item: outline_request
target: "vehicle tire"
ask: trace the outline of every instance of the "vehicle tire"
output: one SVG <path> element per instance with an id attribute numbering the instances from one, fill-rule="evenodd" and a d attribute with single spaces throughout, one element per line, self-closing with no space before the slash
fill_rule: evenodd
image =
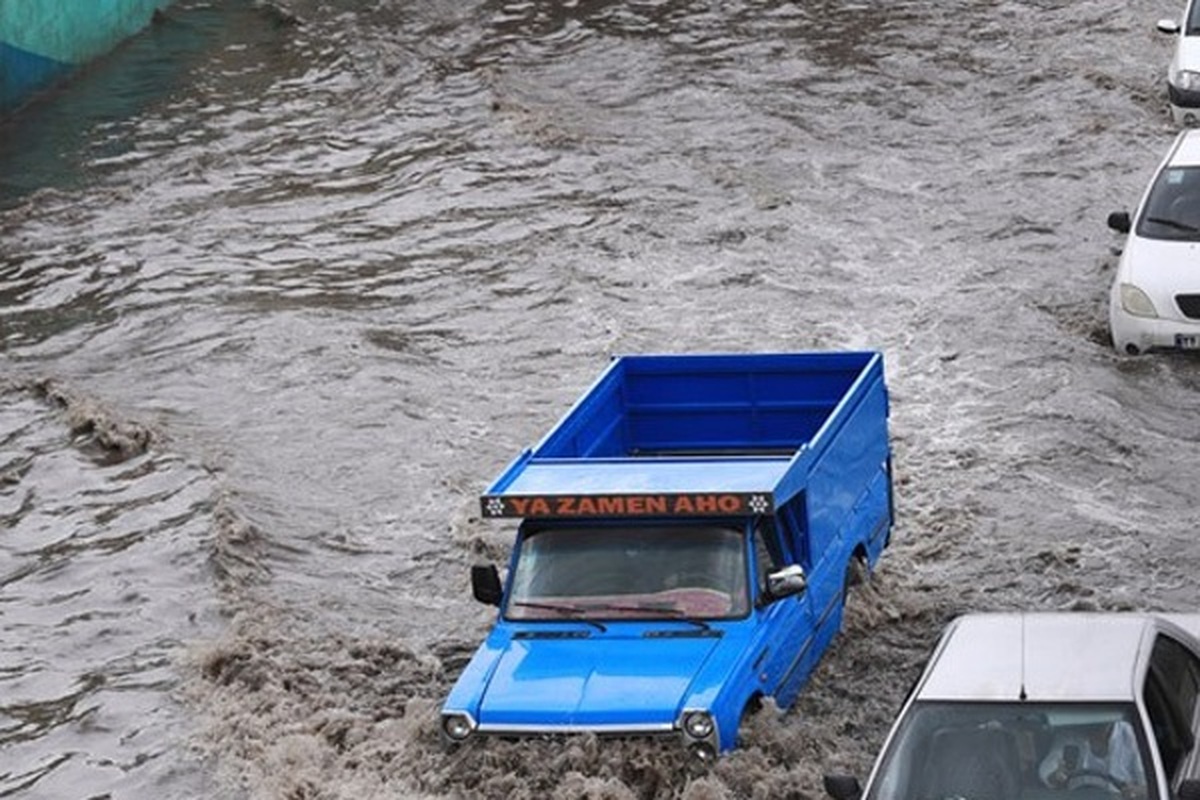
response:
<path id="1" fill-rule="evenodd" d="M 737 736 L 738 747 L 742 746 L 746 743 L 748 728 L 748 722 L 762 710 L 762 700 L 760 696 L 754 694 L 746 703 L 740 715 Z"/>
<path id="2" fill-rule="evenodd" d="M 863 559 L 858 556 L 852 556 L 847 563 L 844 577 L 843 596 L 843 604 L 852 587 L 861 585 L 866 582 L 867 576 L 867 568 Z"/>
<path id="3" fill-rule="evenodd" d="M 857 556 L 852 556 L 847 563 L 844 577 L 838 626 L 839 631 L 843 630 L 845 625 L 845 613 L 849 595 L 851 588 L 865 583 L 867 574 L 865 560 Z"/>

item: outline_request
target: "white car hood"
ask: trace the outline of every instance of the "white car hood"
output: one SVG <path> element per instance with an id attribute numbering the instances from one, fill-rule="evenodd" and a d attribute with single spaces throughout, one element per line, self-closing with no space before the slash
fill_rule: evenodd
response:
<path id="1" fill-rule="evenodd" d="M 1160 315 L 1170 310 L 1173 316 L 1178 313 L 1173 298 L 1178 294 L 1200 294 L 1200 242 L 1188 242 L 1142 239 L 1128 242 L 1117 276 L 1119 282 L 1133 284 L 1149 295 Z"/>
<path id="2" fill-rule="evenodd" d="M 1200 36 L 1195 35 L 1187 36 L 1180 35 L 1179 41 L 1172 66 L 1172 73 L 1177 70 L 1184 70 L 1200 72 Z"/>

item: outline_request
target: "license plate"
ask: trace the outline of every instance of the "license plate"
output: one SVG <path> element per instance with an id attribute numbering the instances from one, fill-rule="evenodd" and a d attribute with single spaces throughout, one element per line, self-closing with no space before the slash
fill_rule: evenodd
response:
<path id="1" fill-rule="evenodd" d="M 1176 334 L 1175 339 L 1176 347 L 1182 349 L 1200 349 L 1200 335 L 1192 335 Z"/>

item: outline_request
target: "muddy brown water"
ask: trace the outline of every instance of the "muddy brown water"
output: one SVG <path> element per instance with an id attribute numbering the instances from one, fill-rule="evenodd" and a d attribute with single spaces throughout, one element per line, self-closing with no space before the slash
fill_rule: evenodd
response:
<path id="1" fill-rule="evenodd" d="M 1118 242 L 1103 224 L 1109 210 L 1131 207 L 1172 138 L 1162 85 L 1171 42 L 1152 29 L 1176 4 L 1123 0 L 537 3 L 296 0 L 287 9 L 234 0 L 180 3 L 163 23 L 0 131 L 0 797 L 32 798 L 817 798 L 824 771 L 866 773 L 901 699 L 945 621 L 968 609 L 1197 609 L 1199 364 L 1194 358 L 1118 358 L 1107 341 L 1105 304 Z M 793 710 L 756 717 L 747 745 L 704 775 L 691 775 L 670 745 L 639 741 L 491 742 L 445 755 L 435 737 L 436 708 L 491 620 L 468 596 L 468 565 L 506 556 L 511 530 L 476 517 L 477 494 L 520 448 L 535 441 L 616 352 L 793 350 L 872 347 L 885 353 L 898 481 L 894 542 L 870 583 L 851 598 L 846 629 Z"/>

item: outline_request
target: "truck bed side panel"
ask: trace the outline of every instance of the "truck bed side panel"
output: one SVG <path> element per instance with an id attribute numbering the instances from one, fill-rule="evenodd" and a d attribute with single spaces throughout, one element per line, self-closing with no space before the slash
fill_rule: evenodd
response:
<path id="1" fill-rule="evenodd" d="M 810 503 L 810 546 L 813 553 L 830 552 L 830 547 L 852 519 L 857 505 L 868 500 L 868 491 L 873 485 L 880 487 L 876 492 L 885 495 L 887 482 L 880 484 L 876 479 L 885 468 L 889 456 L 887 433 L 887 395 L 880 375 L 862 388 L 851 411 L 838 417 L 840 424 L 809 473 L 808 490 L 809 496 L 820 500 Z M 847 543 L 832 549 L 835 554 L 850 554 L 855 543 Z M 869 499 L 886 513 L 887 496 Z"/>

